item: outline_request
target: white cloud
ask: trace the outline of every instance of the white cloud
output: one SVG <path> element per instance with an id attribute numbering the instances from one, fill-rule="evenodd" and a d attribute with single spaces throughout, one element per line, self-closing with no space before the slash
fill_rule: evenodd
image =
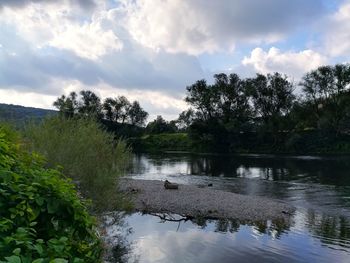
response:
<path id="1" fill-rule="evenodd" d="M 124 23 L 133 37 L 143 45 L 157 50 L 162 49 L 172 53 L 181 52 L 197 55 L 204 52 L 211 52 L 223 50 L 232 50 L 237 42 L 251 42 L 255 43 L 266 42 L 274 42 L 283 38 L 289 33 L 305 23 L 311 23 L 315 18 L 323 13 L 322 1 L 312 0 L 305 1 L 301 0 L 261 0 L 257 1 L 253 0 L 238 1 L 226 0 L 217 1 L 207 0 L 194 0 L 190 1 L 176 0 L 139 0 L 137 1 L 124 1 L 126 13 Z"/>
<path id="2" fill-rule="evenodd" d="M 53 39 L 48 43 L 52 46 L 63 49 L 72 50 L 79 56 L 90 59 L 97 59 L 102 56 L 113 50 L 118 50 L 122 49 L 123 45 L 122 43 L 113 32 L 112 30 L 104 31 L 101 27 L 99 21 L 93 21 L 91 24 L 87 23 L 83 25 L 70 25 L 65 28 L 62 32 L 56 33 Z"/>
<path id="3" fill-rule="evenodd" d="M 72 51 L 79 56 L 90 59 L 96 59 L 104 55 L 109 51 L 120 50 L 123 45 L 113 31 L 104 29 L 102 24 L 105 12 L 97 13 L 91 18 L 81 16 L 80 11 L 74 8 L 69 2 L 63 3 L 58 2 L 54 3 L 49 3 L 31 3 L 20 8 L 21 9 L 5 7 L 1 12 L 0 22 L 4 24 L 11 25 L 17 29 L 17 33 L 23 38 L 30 42 L 38 48 L 49 46 Z"/>
<path id="4" fill-rule="evenodd" d="M 242 63 L 244 66 L 252 68 L 255 71 L 261 73 L 281 72 L 296 79 L 300 79 L 304 73 L 327 63 L 327 58 L 319 53 L 312 50 L 305 50 L 298 52 L 291 51 L 283 52 L 275 47 L 271 47 L 267 52 L 260 48 L 255 48 L 251 53 L 249 57 L 244 57 Z"/>
<path id="5" fill-rule="evenodd" d="M 343 56 L 350 57 L 350 1 L 346 1 L 344 4 L 339 7 L 338 11 L 333 14 L 329 19 L 326 27 L 325 42 L 326 42 L 325 46 L 326 50 L 330 55 L 335 56 Z"/>

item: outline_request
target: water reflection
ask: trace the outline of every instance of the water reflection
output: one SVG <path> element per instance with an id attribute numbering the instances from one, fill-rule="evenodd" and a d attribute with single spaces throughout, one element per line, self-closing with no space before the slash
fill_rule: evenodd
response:
<path id="1" fill-rule="evenodd" d="M 215 188 L 242 194 L 268 197 L 283 200 L 296 206 L 327 211 L 350 217 L 350 165 L 350 156 L 334 157 L 288 156 L 255 155 L 239 156 L 209 156 L 166 154 L 164 155 L 143 155 L 135 156 L 133 169 L 129 176 L 137 179 L 170 180 L 178 183 L 204 185 L 212 183 Z"/>
<path id="2" fill-rule="evenodd" d="M 138 213 L 123 216 L 124 223 L 122 227 L 118 224 L 112 224 L 111 215 L 105 216 L 107 238 L 116 237 L 128 244 L 128 253 L 122 260 L 110 257 L 110 262 L 347 262 L 350 255 L 350 245 L 348 241 L 349 223 L 344 217 L 337 222 L 320 219 L 321 215 L 317 215 L 305 211 L 305 213 L 299 212 L 288 225 L 281 221 L 273 222 L 259 222 L 244 224 L 234 220 L 199 220 L 191 221 L 185 220 L 176 222 L 172 220 L 165 220 L 163 215 L 158 216 L 144 215 Z M 175 215 L 170 215 L 172 219 L 180 218 Z M 120 239 L 121 233 L 125 234 L 124 239 Z M 128 226 L 132 226 L 132 231 L 125 225 L 125 221 Z M 120 243 L 115 246 L 120 248 Z"/>
<path id="3" fill-rule="evenodd" d="M 350 168 L 350 156 L 334 157 L 293 156 L 257 155 L 244 155 L 228 156 L 208 155 L 204 156 L 196 155 L 187 155 L 165 154 L 161 155 L 135 155 L 134 164 L 133 174 L 158 173 L 158 174 L 177 173 L 191 175 L 203 175 L 215 177 L 225 177 L 258 178 L 266 180 L 279 181 L 292 181 L 320 183 L 329 185 L 350 186 L 350 176 L 347 175 Z"/>
<path id="4" fill-rule="evenodd" d="M 249 195 L 255 195 L 279 199 L 294 205 L 297 209 L 290 222 L 257 222 L 251 223 L 228 220 L 213 220 L 197 219 L 190 221 L 173 222 L 149 215 L 133 214 L 124 217 L 124 221 L 133 229 L 125 237 L 129 250 L 127 262 L 292 262 L 349 262 L 350 254 L 350 173 L 350 156 L 332 157 L 251 155 L 243 156 L 205 156 L 178 154 L 166 154 L 164 155 L 135 155 L 134 164 L 129 176 L 138 179 L 170 180 L 179 183 L 201 185 L 213 184 L 213 188 Z M 106 228 L 109 235 L 115 234 L 116 228 L 113 224 Z"/>

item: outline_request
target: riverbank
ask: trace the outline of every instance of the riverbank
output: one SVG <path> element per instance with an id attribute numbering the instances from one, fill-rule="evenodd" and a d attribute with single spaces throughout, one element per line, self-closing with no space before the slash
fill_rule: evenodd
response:
<path id="1" fill-rule="evenodd" d="M 135 211 L 139 211 L 147 213 L 172 213 L 181 215 L 188 218 L 192 218 L 233 219 L 241 221 L 255 221 L 281 219 L 288 219 L 293 213 L 296 208 L 280 201 L 261 197 L 241 195 L 220 190 L 214 190 L 207 186 L 203 188 L 193 185 L 179 185 L 178 190 L 168 190 L 164 188 L 164 182 L 152 180 L 144 180 L 122 179 L 119 186 L 121 191 L 131 193 Z"/>
<path id="2" fill-rule="evenodd" d="M 228 139 L 221 145 L 212 141 L 208 141 L 186 133 L 168 133 L 147 135 L 139 137 L 128 138 L 128 141 L 132 146 L 135 152 L 155 153 L 160 152 L 175 151 L 197 153 L 207 152 L 212 153 L 237 154 L 241 153 L 248 154 L 311 154 L 350 154 L 350 135 L 345 133 L 337 135 L 334 133 L 326 133 L 315 130 L 307 130 L 290 133 L 286 133 L 282 132 L 277 135 L 272 133 L 266 133 L 262 136 L 255 132 L 249 132 L 237 134 L 232 134 L 230 139 Z"/>

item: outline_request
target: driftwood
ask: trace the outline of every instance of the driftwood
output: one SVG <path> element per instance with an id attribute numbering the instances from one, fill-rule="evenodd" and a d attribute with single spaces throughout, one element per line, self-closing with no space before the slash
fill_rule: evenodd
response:
<path id="1" fill-rule="evenodd" d="M 169 182 L 167 179 L 164 183 L 165 190 L 166 189 L 178 189 L 179 185 L 178 187 L 178 184 Z"/>

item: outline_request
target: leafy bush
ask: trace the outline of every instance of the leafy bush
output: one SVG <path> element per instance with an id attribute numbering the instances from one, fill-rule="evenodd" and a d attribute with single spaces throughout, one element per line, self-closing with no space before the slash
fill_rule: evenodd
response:
<path id="1" fill-rule="evenodd" d="M 73 184 L 57 170 L 43 168 L 43 158 L 35 153 L 31 154 L 26 153 L 21 150 L 16 136 L 0 125 L 0 262 L 33 262 L 37 263 L 54 262 L 100 262 L 101 246 L 95 227 L 95 220 L 87 213 L 86 203 L 79 199 Z"/>
<path id="2" fill-rule="evenodd" d="M 79 185 L 79 189 L 85 197 L 93 200 L 95 210 L 111 210 L 121 203 L 120 198 L 117 194 L 116 187 L 118 176 L 122 174 L 128 163 L 130 155 L 129 149 L 124 141 L 120 140 L 116 141 L 112 135 L 101 128 L 99 124 L 93 119 L 68 119 L 57 117 L 44 120 L 40 125 L 30 125 L 26 130 L 26 137 L 28 141 L 29 148 L 42 154 L 45 156 L 50 166 L 54 167 L 58 165 L 62 165 L 63 173 L 67 176 L 71 177 Z"/>

